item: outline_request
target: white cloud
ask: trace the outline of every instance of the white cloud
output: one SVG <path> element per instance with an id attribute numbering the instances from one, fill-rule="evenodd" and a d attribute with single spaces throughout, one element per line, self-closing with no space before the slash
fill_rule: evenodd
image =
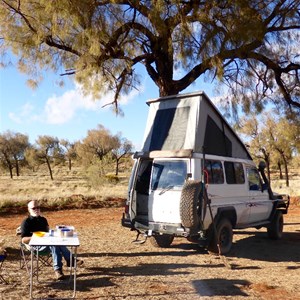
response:
<path id="1" fill-rule="evenodd" d="M 61 124 L 66 123 L 72 119 L 75 115 L 78 110 L 92 110 L 94 111 L 100 108 L 99 104 L 91 99 L 91 97 L 84 97 L 79 89 L 74 89 L 66 92 L 60 96 L 54 95 L 47 100 L 44 109 L 45 119 L 46 123 L 53 124 Z"/>
<path id="2" fill-rule="evenodd" d="M 21 118 L 17 115 L 14 113 L 10 112 L 9 114 L 9 118 L 13 121 L 18 124 L 21 124 L 22 122 Z"/>
<path id="3" fill-rule="evenodd" d="M 42 108 L 42 111 L 38 112 L 36 108 L 29 102 L 22 106 L 18 112 L 10 112 L 9 116 L 12 121 L 19 124 L 30 121 L 51 124 L 63 124 L 69 122 L 74 118 L 75 118 L 78 112 L 87 111 L 95 111 L 103 109 L 110 109 L 109 105 L 102 109 L 103 105 L 113 102 L 114 96 L 113 92 L 107 93 L 100 100 L 95 100 L 90 96 L 84 96 L 79 85 L 75 85 L 74 89 L 66 91 L 61 95 L 53 95 L 46 100 L 45 104 Z M 129 95 L 121 97 L 119 103 L 121 106 L 126 105 L 141 92 L 134 89 Z M 142 86 L 140 90 L 144 90 Z"/>
<path id="4" fill-rule="evenodd" d="M 29 118 L 32 113 L 34 109 L 34 107 L 31 103 L 27 102 L 21 107 L 18 113 L 10 112 L 9 114 L 9 118 L 16 123 L 21 124 L 26 120 Z"/>
<path id="5" fill-rule="evenodd" d="M 87 111 L 94 111 L 102 109 L 103 105 L 113 102 L 114 96 L 113 92 L 108 93 L 104 95 L 101 99 L 95 100 L 90 96 L 84 96 L 79 86 L 75 86 L 77 87 L 73 90 L 67 91 L 63 95 L 59 96 L 54 95 L 48 99 L 45 105 L 44 111 L 46 116 L 45 119 L 47 123 L 52 124 L 61 124 L 66 123 L 74 117 L 78 111 L 86 110 Z M 120 105 L 125 105 L 129 103 L 139 92 L 134 90 L 128 95 L 120 98 Z"/>

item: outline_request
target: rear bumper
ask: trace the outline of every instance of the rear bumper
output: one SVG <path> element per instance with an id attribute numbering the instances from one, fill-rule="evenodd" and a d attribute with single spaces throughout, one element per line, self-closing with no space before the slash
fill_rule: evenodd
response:
<path id="1" fill-rule="evenodd" d="M 125 227 L 142 232 L 146 232 L 151 235 L 154 234 L 168 234 L 177 236 L 186 237 L 190 235 L 190 233 L 189 229 L 187 229 L 183 228 L 181 224 L 156 223 L 154 222 L 146 222 L 142 220 L 134 220 L 132 221 L 124 215 L 123 214 L 122 221 L 122 226 Z"/>
<path id="2" fill-rule="evenodd" d="M 181 224 L 175 224 L 161 223 L 149 222 L 149 230 L 153 232 L 153 233 L 164 234 L 169 234 L 177 236 L 181 236 L 185 237 L 189 236 L 190 232 L 184 228 L 183 228 Z"/>

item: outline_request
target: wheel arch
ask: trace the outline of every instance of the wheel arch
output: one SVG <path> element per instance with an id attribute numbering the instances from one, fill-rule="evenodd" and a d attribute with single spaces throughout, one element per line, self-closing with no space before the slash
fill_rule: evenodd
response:
<path id="1" fill-rule="evenodd" d="M 275 201 L 274 201 L 272 210 L 270 214 L 269 220 L 271 223 L 276 216 L 276 213 L 280 210 L 283 215 L 288 213 L 289 203 L 290 205 L 290 200 L 289 196 L 286 196 L 286 197 L 284 200 L 282 196 L 279 196 L 277 200 Z"/>
<path id="2" fill-rule="evenodd" d="M 232 226 L 234 229 L 237 221 L 237 214 L 235 209 L 233 206 L 229 206 L 227 207 L 222 207 L 218 208 L 217 212 L 212 223 L 209 226 L 207 230 L 207 235 L 208 241 L 211 241 L 214 235 L 214 226 L 218 226 L 217 225 L 220 221 L 222 218 L 226 218 L 231 222 Z"/>
<path id="3" fill-rule="evenodd" d="M 215 224 L 216 224 L 223 218 L 227 218 L 231 223 L 234 229 L 237 221 L 237 214 L 235 208 L 232 206 L 228 206 L 230 207 L 222 207 L 218 208 L 217 213 L 214 219 Z"/>

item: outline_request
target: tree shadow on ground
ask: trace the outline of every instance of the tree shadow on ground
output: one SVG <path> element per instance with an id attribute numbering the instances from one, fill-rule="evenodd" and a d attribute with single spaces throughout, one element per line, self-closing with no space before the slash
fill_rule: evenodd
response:
<path id="1" fill-rule="evenodd" d="M 111 281 L 117 277 L 124 277 L 147 276 L 157 276 L 184 275 L 190 273 L 184 269 L 189 268 L 194 268 L 199 266 L 195 264 L 140 264 L 136 266 L 118 266 L 109 268 L 103 267 L 95 267 L 85 268 L 81 273 L 77 275 L 77 291 L 82 292 L 90 291 L 95 288 L 100 287 L 107 287 L 116 285 Z M 72 282 L 69 282 L 67 278 L 64 282 L 53 282 L 48 284 L 48 286 L 55 290 L 72 290 Z"/>
<path id="2" fill-rule="evenodd" d="M 178 245 L 171 248 L 163 249 L 161 251 L 141 252 L 106 252 L 88 253 L 90 252 L 81 253 L 77 256 L 84 257 L 108 257 L 106 256 L 113 257 L 136 257 L 138 256 L 143 257 L 164 256 L 171 256 L 173 257 L 178 256 L 182 257 L 186 256 L 203 254 L 207 253 L 207 251 L 203 249 L 199 248 L 199 246 L 198 245 L 188 244 L 184 244 L 182 245 Z M 173 249 L 181 249 L 184 251 L 173 251 Z"/>
<path id="3" fill-rule="evenodd" d="M 300 234 L 296 232 L 292 232 L 284 233 L 283 239 L 277 240 L 273 240 L 269 239 L 266 233 L 261 232 L 257 232 L 249 236 L 236 241 L 233 245 L 232 249 L 228 255 L 226 255 L 227 257 L 244 258 L 260 261 L 277 262 L 293 262 L 300 263 L 300 254 L 299 250 Z M 245 234 L 245 232 L 235 232 L 236 235 L 241 234 Z M 252 233 L 247 232 L 248 235 Z"/>
<path id="4" fill-rule="evenodd" d="M 151 264 L 141 264 L 133 266 L 118 266 L 109 268 L 97 267 L 85 268 L 90 272 L 78 275 L 78 277 L 90 275 L 100 275 L 119 276 L 123 276 L 121 277 L 128 276 L 130 277 L 135 276 L 147 276 L 166 275 L 164 276 L 171 275 L 183 275 L 191 273 L 185 270 L 187 268 L 197 268 L 201 266 L 194 264 L 163 264 L 164 263 L 155 264 L 149 263 Z"/>
<path id="5" fill-rule="evenodd" d="M 247 287 L 250 283 L 246 280 L 231 280 L 220 278 L 212 278 L 214 279 L 209 279 L 197 280 L 193 281 L 192 284 L 197 293 L 198 294 L 203 297 L 205 296 L 209 297 L 218 296 L 226 296 L 226 298 L 230 296 L 248 296 L 242 289 L 242 287 Z"/>
<path id="6" fill-rule="evenodd" d="M 87 274 L 83 274 L 79 276 L 77 276 L 76 286 L 76 290 L 79 292 L 85 292 L 90 291 L 95 288 L 97 288 L 112 287 L 116 285 L 112 282 L 112 277 L 107 277 L 87 278 L 83 278 L 85 275 L 85 277 L 90 274 L 88 273 Z M 51 290 L 56 291 L 54 290 L 63 291 L 68 291 L 72 292 L 73 286 L 73 282 L 68 279 L 67 279 L 62 282 L 52 281 L 54 282 L 49 282 L 48 287 L 51 287 Z M 91 273 L 93 276 L 97 275 Z"/>
<path id="7" fill-rule="evenodd" d="M 234 233 L 237 237 L 236 241 L 233 243 L 232 250 L 225 256 L 229 258 L 245 258 L 258 261 L 281 262 L 300 262 L 300 254 L 299 250 L 300 234 L 297 232 L 286 232 L 281 240 L 273 240 L 269 239 L 266 232 L 250 231 L 235 231 Z M 192 255 L 207 255 L 208 253 L 206 249 L 200 247 L 196 244 L 177 241 L 177 243 L 166 249 L 159 249 L 159 251 L 117 252 L 80 253 L 80 257 L 123 257 L 127 258 L 142 257 L 151 257 L 155 256 L 160 257 L 160 256 L 185 257 Z M 247 235 L 243 238 L 240 238 L 241 235 Z"/>

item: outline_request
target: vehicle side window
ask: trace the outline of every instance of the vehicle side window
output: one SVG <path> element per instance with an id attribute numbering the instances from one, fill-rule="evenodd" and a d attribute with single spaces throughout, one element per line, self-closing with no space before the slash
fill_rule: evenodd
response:
<path id="1" fill-rule="evenodd" d="M 224 178 L 223 169 L 221 161 L 213 160 L 205 160 L 205 170 L 207 171 L 208 181 L 207 183 L 212 184 L 220 184 L 224 183 Z"/>
<path id="2" fill-rule="evenodd" d="M 224 165 L 225 166 L 226 182 L 229 184 L 241 184 L 245 183 L 245 178 L 243 166 L 241 163 L 233 162 L 225 162 Z"/>
<path id="3" fill-rule="evenodd" d="M 249 186 L 249 190 L 260 190 L 261 186 L 260 177 L 258 171 L 254 168 L 248 168 L 247 170 L 247 174 Z"/>

